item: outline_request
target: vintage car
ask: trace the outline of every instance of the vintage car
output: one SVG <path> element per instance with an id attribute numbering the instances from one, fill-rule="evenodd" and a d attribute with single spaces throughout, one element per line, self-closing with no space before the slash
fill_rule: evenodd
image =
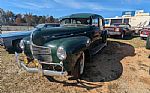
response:
<path id="1" fill-rule="evenodd" d="M 70 75 L 76 79 L 80 78 L 84 71 L 84 64 L 89 61 L 90 61 L 91 56 L 95 54 L 107 45 L 107 31 L 103 28 L 104 26 L 104 20 L 102 16 L 96 14 L 86 13 L 77 13 L 79 14 L 74 14 L 67 16 L 61 18 L 60 23 L 61 21 L 61 25 L 60 27 L 39 29 L 33 32 L 32 33 L 30 37 L 26 38 L 23 39 L 20 43 L 20 47 L 21 47 L 23 51 L 21 54 L 15 53 L 17 62 L 19 66 L 20 67 L 24 68 L 27 72 L 35 73 L 39 73 L 46 76 L 57 76 Z M 32 64 L 32 66 L 29 65 Z"/>
<path id="2" fill-rule="evenodd" d="M 121 23 L 115 23 L 110 26 L 108 27 L 105 27 L 106 30 L 108 30 L 108 35 L 111 36 L 120 36 L 123 40 L 125 37 L 126 36 L 132 36 L 134 32 L 135 31 L 131 30 L 131 26 L 129 24 Z"/>
<path id="3" fill-rule="evenodd" d="M 149 25 L 145 27 L 141 30 L 140 31 L 140 37 L 142 40 L 146 40 L 148 36 L 150 33 L 150 25 Z"/>
<path id="4" fill-rule="evenodd" d="M 0 34 L 0 45 L 3 46 L 4 46 L 4 47 L 8 52 L 13 53 L 16 51 L 19 52 L 21 51 L 21 49 L 19 45 L 21 39 L 27 36 L 30 36 L 31 32 L 36 30 L 37 29 L 43 28 L 56 27 L 60 26 L 60 24 L 52 23 L 46 23 L 44 24 L 40 24 L 34 27 L 32 30 L 28 31 L 21 31 L 8 33 L 2 34 Z"/>

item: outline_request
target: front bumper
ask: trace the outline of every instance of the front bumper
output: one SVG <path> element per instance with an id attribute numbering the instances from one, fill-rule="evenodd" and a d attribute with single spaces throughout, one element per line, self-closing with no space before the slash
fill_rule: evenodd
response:
<path id="1" fill-rule="evenodd" d="M 148 36 L 149 35 L 140 34 L 140 37 L 147 38 Z"/>
<path id="2" fill-rule="evenodd" d="M 27 66 L 27 65 L 26 61 L 23 61 L 19 60 L 19 54 L 15 52 L 16 61 L 19 67 L 24 69 L 25 70 L 30 73 L 39 73 L 43 75 L 50 76 L 66 76 L 68 74 L 65 70 L 64 72 L 63 65 L 59 63 L 49 63 L 46 65 L 50 65 L 61 66 L 62 68 L 62 70 L 61 71 L 51 70 L 43 70 L 41 65 L 38 61 L 37 67 L 33 67 L 33 68 Z"/>

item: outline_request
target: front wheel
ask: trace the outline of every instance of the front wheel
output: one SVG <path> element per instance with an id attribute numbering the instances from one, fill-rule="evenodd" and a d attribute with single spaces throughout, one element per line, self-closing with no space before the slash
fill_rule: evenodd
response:
<path id="1" fill-rule="evenodd" d="M 81 51 L 80 56 L 77 60 L 76 64 L 73 71 L 73 76 L 77 79 L 79 79 L 83 73 L 84 71 L 84 67 L 85 59 L 85 55 L 83 51 L 82 53 Z"/>

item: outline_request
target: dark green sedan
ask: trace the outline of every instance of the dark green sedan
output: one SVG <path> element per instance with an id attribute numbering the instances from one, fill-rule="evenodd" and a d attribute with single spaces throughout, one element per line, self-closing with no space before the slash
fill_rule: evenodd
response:
<path id="1" fill-rule="evenodd" d="M 17 54 L 16 52 L 16 56 L 17 62 L 19 66 L 24 68 L 26 71 L 36 73 L 41 73 L 42 75 L 51 76 L 57 76 L 70 75 L 76 78 L 77 80 L 84 72 L 84 65 L 89 61 L 90 61 L 91 57 L 106 46 L 107 46 L 107 32 L 104 28 L 104 21 L 103 17 L 97 14 L 85 13 L 77 13 L 79 14 L 74 14 L 67 16 L 61 18 L 60 23 L 61 21 L 61 26 L 59 27 L 47 28 L 39 29 L 33 32 L 32 33 L 29 38 L 25 38 L 21 43 L 20 41 L 20 47 L 22 48 L 23 52 L 22 54 Z M 34 68 L 32 65 L 32 69 L 29 65 L 34 63 Z"/>

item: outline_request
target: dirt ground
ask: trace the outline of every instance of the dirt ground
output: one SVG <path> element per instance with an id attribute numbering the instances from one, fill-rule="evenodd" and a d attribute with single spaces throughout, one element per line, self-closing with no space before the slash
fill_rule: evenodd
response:
<path id="1" fill-rule="evenodd" d="M 67 81 L 68 77 L 56 77 L 52 78 L 41 76 L 38 74 L 34 74 L 28 73 L 22 69 L 19 69 L 15 61 L 15 58 L 13 54 L 8 54 L 4 49 L 0 48 L 2 61 L 0 64 L 0 93 L 150 93 L 150 60 L 148 57 L 149 53 L 150 55 L 150 50 L 146 50 L 145 47 L 145 42 L 144 40 L 140 40 L 140 38 L 135 38 L 131 40 L 125 40 L 109 39 L 108 46 L 101 51 L 93 57 L 93 59 L 91 63 L 86 63 L 85 72 L 82 77 L 78 82 L 74 80 L 68 80 Z"/>

